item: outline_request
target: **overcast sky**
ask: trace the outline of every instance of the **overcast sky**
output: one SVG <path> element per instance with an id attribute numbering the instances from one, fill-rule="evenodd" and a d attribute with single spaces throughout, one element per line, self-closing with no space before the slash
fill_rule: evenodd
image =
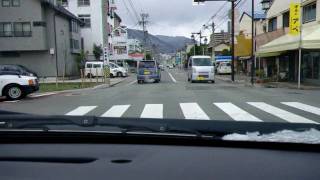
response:
<path id="1" fill-rule="evenodd" d="M 190 37 L 191 32 L 199 31 L 203 24 L 207 23 L 210 17 L 213 15 L 222 7 L 222 9 L 214 19 L 216 25 L 220 25 L 217 30 L 223 29 L 227 30 L 227 22 L 226 15 L 231 6 L 228 2 L 224 7 L 225 2 L 207 2 L 203 5 L 194 6 L 191 0 L 131 0 L 137 14 L 144 12 L 149 13 L 149 24 L 147 28 L 149 33 L 157 35 L 183 36 Z M 127 26 L 130 28 L 141 29 L 141 25 L 139 27 L 137 18 L 130 4 L 130 0 L 116 0 L 117 9 L 116 14 L 117 12 L 122 19 L 122 24 Z M 239 6 L 241 11 L 251 12 L 251 0 L 242 0 Z M 255 0 L 256 7 L 261 13 L 260 0 Z M 210 33 L 207 29 L 205 34 Z"/>

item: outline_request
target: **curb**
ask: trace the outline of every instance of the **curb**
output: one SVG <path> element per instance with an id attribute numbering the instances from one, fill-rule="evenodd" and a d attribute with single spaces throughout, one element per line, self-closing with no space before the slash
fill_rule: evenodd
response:
<path id="1" fill-rule="evenodd" d="M 34 93 L 29 95 L 29 97 L 35 98 L 49 96 L 58 94 L 67 93 L 75 92 L 85 90 L 89 90 L 102 89 L 112 87 L 124 81 L 127 78 L 122 79 L 122 80 L 112 84 L 110 86 L 106 84 L 101 84 L 93 87 L 87 88 L 78 89 L 66 90 L 60 91 L 56 91 L 41 93 Z"/>

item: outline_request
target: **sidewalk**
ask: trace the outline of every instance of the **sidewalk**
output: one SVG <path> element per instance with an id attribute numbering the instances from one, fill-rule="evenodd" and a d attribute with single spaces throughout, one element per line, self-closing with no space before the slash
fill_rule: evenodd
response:
<path id="1" fill-rule="evenodd" d="M 298 87 L 297 82 L 269 82 L 267 83 L 256 83 L 255 82 L 254 87 L 269 88 L 280 88 L 297 89 Z M 227 82 L 233 83 L 242 84 L 246 86 L 251 86 L 251 77 L 246 76 L 242 75 L 235 75 L 235 82 L 232 82 L 231 79 L 231 75 L 216 75 L 216 79 L 218 79 Z M 317 86 L 312 84 L 308 84 L 304 83 L 305 84 L 301 84 L 301 90 L 320 90 L 320 86 Z"/>
<path id="2" fill-rule="evenodd" d="M 39 82 L 40 84 L 45 83 L 56 83 L 56 78 L 39 78 Z M 59 79 L 58 82 L 59 83 L 78 83 L 82 82 L 81 79 L 64 80 L 64 81 Z M 116 83 L 120 81 L 126 79 L 124 78 L 110 78 L 110 80 L 111 84 Z M 83 81 L 86 82 L 97 82 L 97 79 L 96 78 L 92 78 L 91 80 L 88 78 L 87 78 Z M 99 78 L 98 81 L 99 83 L 103 82 L 104 79 L 103 78 Z"/>

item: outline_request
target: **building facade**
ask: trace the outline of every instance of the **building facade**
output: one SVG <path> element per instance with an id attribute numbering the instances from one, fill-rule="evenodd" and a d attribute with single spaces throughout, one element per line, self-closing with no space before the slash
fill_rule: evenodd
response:
<path id="1" fill-rule="evenodd" d="M 267 33 L 264 34 L 262 39 L 268 42 L 259 47 L 257 54 L 260 58 L 260 69 L 263 70 L 265 76 L 274 79 L 272 80 L 293 81 L 298 81 L 299 63 L 298 64 L 299 54 L 298 50 L 299 46 L 302 48 L 301 75 L 301 79 L 303 83 L 307 83 L 320 84 L 320 33 L 319 31 L 320 27 L 319 23 L 320 19 L 320 0 L 303 0 L 301 5 L 302 23 L 302 30 L 301 41 L 299 36 L 295 36 L 288 34 L 289 20 L 289 8 L 291 2 L 300 3 L 300 0 L 274 0 L 270 8 L 267 12 Z"/>
<path id="2" fill-rule="evenodd" d="M 25 66 L 35 72 L 41 77 L 74 76 L 79 74 L 79 69 L 75 58 L 80 52 L 80 44 L 81 38 L 80 27 L 81 21 L 74 15 L 62 7 L 54 4 L 54 2 L 47 0 L 2 0 L 0 7 L 0 64 L 17 64 Z"/>
<path id="3" fill-rule="evenodd" d="M 111 16 L 110 11 L 110 6 L 114 4 L 113 0 L 98 0 L 55 0 L 56 2 L 61 4 L 68 10 L 74 14 L 85 23 L 81 28 L 82 39 L 81 43 L 83 47 L 84 51 L 88 53 L 88 60 L 96 60 L 93 54 L 93 48 L 94 44 L 105 48 L 108 44 L 108 24 L 107 26 L 108 18 Z M 101 60 L 104 58 L 102 57 L 99 59 Z"/>

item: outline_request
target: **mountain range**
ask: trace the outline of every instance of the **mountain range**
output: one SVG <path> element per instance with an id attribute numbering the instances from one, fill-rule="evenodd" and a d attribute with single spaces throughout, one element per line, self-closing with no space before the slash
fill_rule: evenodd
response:
<path id="1" fill-rule="evenodd" d="M 187 43 L 192 43 L 192 40 L 188 38 L 181 36 L 172 36 L 156 35 L 148 34 L 148 38 L 147 43 L 148 47 L 152 47 L 153 46 L 155 47 L 157 52 L 162 53 L 174 53 L 176 50 L 184 48 Z M 128 29 L 128 38 L 133 39 L 137 39 L 143 42 L 143 31 L 134 29 Z"/>

